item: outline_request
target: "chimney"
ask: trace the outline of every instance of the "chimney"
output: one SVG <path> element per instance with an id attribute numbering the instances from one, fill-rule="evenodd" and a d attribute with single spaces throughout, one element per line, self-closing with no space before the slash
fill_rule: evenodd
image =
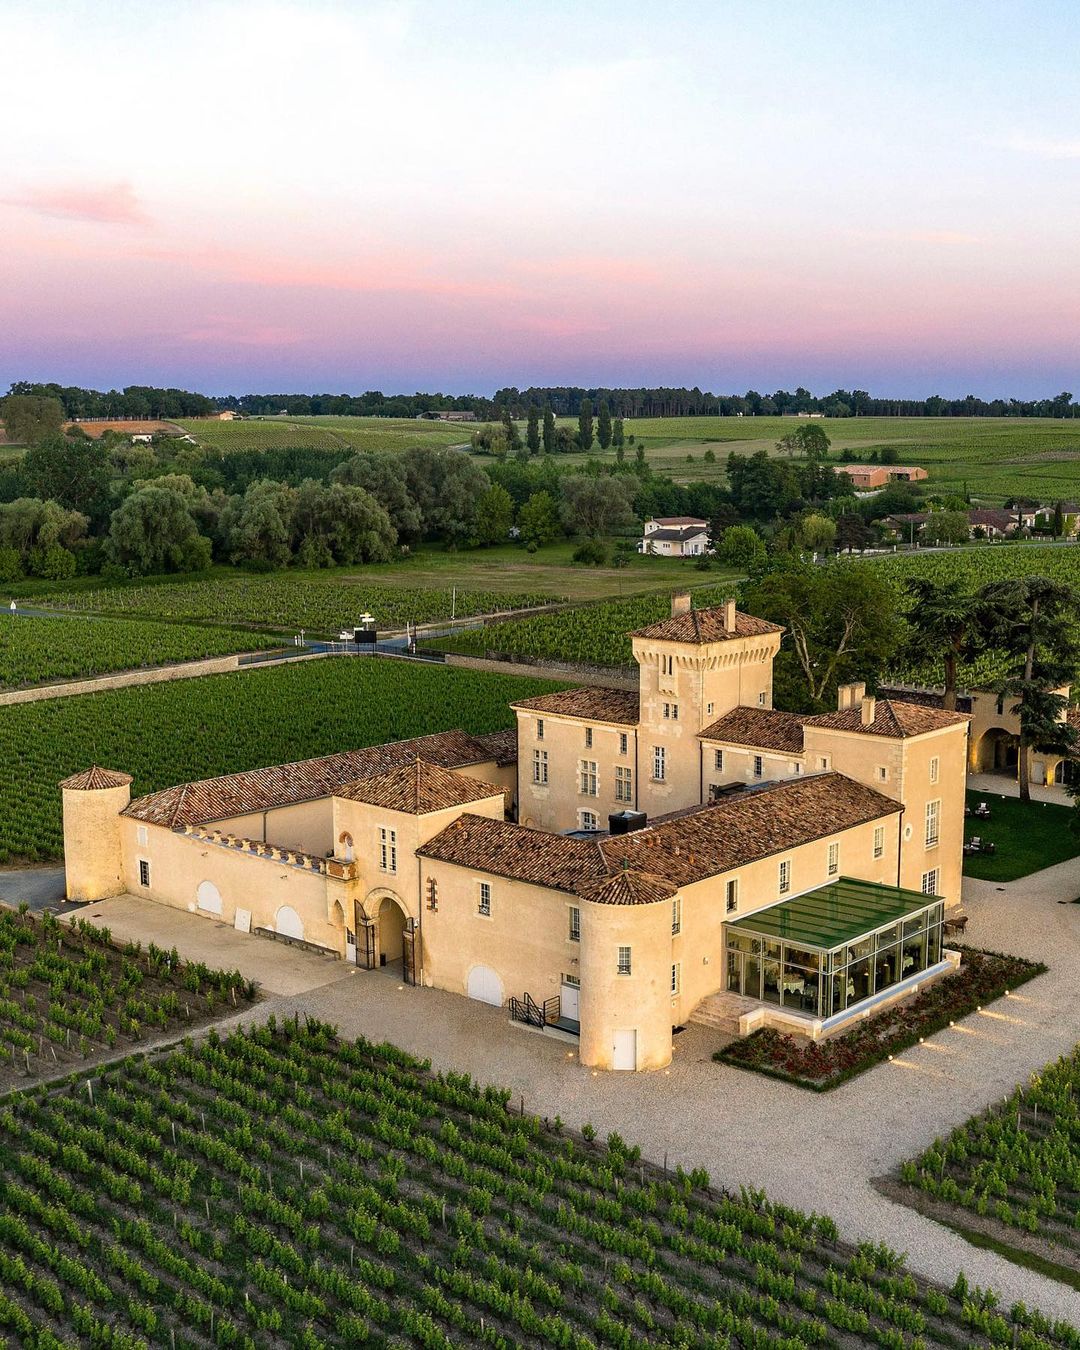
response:
<path id="1" fill-rule="evenodd" d="M 873 724 L 875 716 L 876 701 L 874 696 L 863 694 L 861 701 L 861 721 L 863 726 L 869 726 Z"/>
<path id="2" fill-rule="evenodd" d="M 734 632 L 736 628 L 736 603 L 734 598 L 729 598 L 725 601 L 724 608 L 724 627 L 726 632 Z"/>
<path id="3" fill-rule="evenodd" d="M 844 711 L 856 707 L 865 696 L 865 682 L 855 682 L 838 686 L 838 711 Z"/>
<path id="4" fill-rule="evenodd" d="M 689 612 L 691 608 L 691 596 L 689 590 L 673 592 L 671 599 L 671 617 L 676 617 Z"/>

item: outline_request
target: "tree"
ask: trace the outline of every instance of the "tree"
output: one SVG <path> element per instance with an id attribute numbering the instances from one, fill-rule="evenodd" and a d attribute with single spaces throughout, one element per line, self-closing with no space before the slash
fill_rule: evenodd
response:
<path id="1" fill-rule="evenodd" d="M 526 545 L 533 544 L 539 548 L 554 539 L 559 531 L 559 520 L 558 511 L 554 499 L 548 491 L 542 490 L 531 494 L 519 510 L 518 523 L 521 539 Z"/>
<path id="2" fill-rule="evenodd" d="M 597 422 L 597 440 L 601 449 L 606 450 L 611 446 L 613 434 L 610 410 L 607 400 L 602 400 L 599 407 Z"/>
<path id="3" fill-rule="evenodd" d="M 210 564 L 211 541 L 200 534 L 185 497 L 173 487 L 159 487 L 151 482 L 134 492 L 112 513 L 106 545 L 107 554 L 114 563 L 142 574 L 162 572 L 186 572 L 202 570 Z"/>
<path id="4" fill-rule="evenodd" d="M 505 435 L 507 453 L 513 453 L 520 449 L 522 444 L 520 434 L 510 408 L 506 407 L 502 419 L 502 424 Z"/>
<path id="5" fill-rule="evenodd" d="M 861 551 L 867 546 L 871 538 L 871 530 L 859 513 L 849 510 L 842 513 L 837 520 L 836 547 L 840 550 L 850 552 L 857 549 Z"/>
<path id="6" fill-rule="evenodd" d="M 760 535 L 750 526 L 738 523 L 725 530 L 717 549 L 717 556 L 720 562 L 726 566 L 748 573 L 758 570 L 764 565 L 767 555 L 766 547 Z"/>
<path id="7" fill-rule="evenodd" d="M 492 545 L 506 542 L 513 522 L 514 512 L 513 498 L 501 484 L 493 484 L 481 496 L 477 504 L 474 526 L 476 542 L 483 545 Z"/>
<path id="8" fill-rule="evenodd" d="M 612 443 L 616 450 L 622 449 L 625 443 L 624 432 L 624 420 L 620 415 L 614 418 L 612 433 Z"/>
<path id="9" fill-rule="evenodd" d="M 3 420 L 5 434 L 8 441 L 32 446 L 60 432 L 64 419 L 63 405 L 58 398 L 12 393 L 0 402 L 0 416 Z"/>
<path id="10" fill-rule="evenodd" d="M 967 542 L 971 531 L 969 517 L 965 511 L 949 510 L 931 511 L 922 529 L 921 534 L 922 539 L 930 543 L 955 545 Z"/>
<path id="11" fill-rule="evenodd" d="M 563 483 L 562 520 L 568 532 L 582 534 L 593 539 L 599 539 L 634 521 L 631 488 L 619 477 L 610 476 L 596 477 L 581 475 L 566 478 Z"/>
<path id="12" fill-rule="evenodd" d="M 528 412 L 526 442 L 530 455 L 535 455 L 539 453 L 540 445 L 539 410 L 535 404 L 530 404 Z"/>
<path id="13" fill-rule="evenodd" d="M 802 547 L 814 553 L 827 553 L 834 547 L 837 535 L 837 523 L 827 516 L 816 513 L 811 513 L 803 517 L 798 526 L 798 537 Z"/>
<path id="14" fill-rule="evenodd" d="M 20 472 L 29 494 L 43 499 L 56 501 L 67 508 L 103 518 L 107 510 L 109 479 L 107 449 L 99 441 L 70 439 L 60 435 L 52 435 L 27 449 L 20 465 Z"/>
<path id="15" fill-rule="evenodd" d="M 905 614 L 909 630 L 904 652 L 908 660 L 917 665 L 932 664 L 941 659 L 944 669 L 944 686 L 943 707 L 948 710 L 956 709 L 958 661 L 974 656 L 977 645 L 975 597 L 957 580 L 936 581 L 927 577 L 918 577 L 907 581 L 906 588 L 911 603 Z"/>
<path id="16" fill-rule="evenodd" d="M 824 565 L 796 562 L 763 576 L 746 594 L 746 607 L 751 613 L 784 625 L 791 641 L 783 646 L 774 667 L 774 691 L 778 706 L 793 710 L 835 707 L 836 686 L 856 679 L 874 682 L 897 650 L 900 639 L 899 618 L 893 591 L 877 570 L 836 561 Z"/>
<path id="17" fill-rule="evenodd" d="M 422 535 L 423 523 L 420 509 L 409 490 L 403 465 L 400 456 L 388 453 L 361 452 L 336 467 L 330 475 L 333 482 L 360 487 L 371 493 L 388 514 L 396 533 L 398 542 L 410 547 L 418 543 Z"/>
<path id="18" fill-rule="evenodd" d="M 259 564 L 265 567 L 284 567 L 292 558 L 294 519 L 298 491 L 276 481 L 263 479 L 250 484 L 240 501 L 229 531 L 228 546 L 233 561 Z"/>
<path id="19" fill-rule="evenodd" d="M 592 408 L 589 399 L 585 398 L 581 403 L 578 421 L 577 443 L 580 450 L 587 452 L 591 449 L 594 438 Z"/>
<path id="20" fill-rule="evenodd" d="M 25 563 L 34 551 L 41 553 L 56 544 L 70 550 L 84 539 L 89 522 L 87 517 L 79 512 L 68 510 L 55 501 L 32 498 L 19 498 L 0 506 L 0 547 L 15 549 Z"/>
<path id="21" fill-rule="evenodd" d="M 554 413 L 549 402 L 544 407 L 543 417 L 542 440 L 544 454 L 553 454 L 556 447 L 556 425 Z"/>
<path id="22" fill-rule="evenodd" d="M 1055 503 L 1052 521 L 1052 537 L 1056 539 L 1060 538 L 1064 532 L 1064 515 L 1063 504 L 1060 500 Z"/>
<path id="23" fill-rule="evenodd" d="M 1021 800 L 1030 801 L 1030 750 L 1073 755 L 1077 748 L 1077 729 L 1065 720 L 1067 698 L 1058 691 L 1076 679 L 1078 656 L 1077 641 L 1073 627 L 1078 601 L 1077 593 L 1067 585 L 1039 575 L 990 583 L 980 591 L 977 602 L 977 622 L 980 640 L 1003 655 L 1008 666 L 1006 676 L 997 684 L 1001 694 L 1018 700 L 1012 709 L 1019 717 L 1019 788 Z"/>
<path id="24" fill-rule="evenodd" d="M 362 487 L 336 482 L 328 486 L 309 478 L 302 483 L 296 493 L 292 519 L 292 528 L 296 543 L 296 563 L 308 567 L 389 561 L 393 557 L 396 535 L 390 516 L 373 495 Z"/>
<path id="25" fill-rule="evenodd" d="M 795 433 L 795 438 L 799 451 L 808 459 L 812 461 L 822 461 L 827 457 L 831 442 L 823 426 L 814 422 L 805 422 Z"/>
<path id="26" fill-rule="evenodd" d="M 451 547 L 465 546 L 474 536 L 474 525 L 477 503 L 490 485 L 490 478 L 469 455 L 451 449 L 433 450 L 425 446 L 406 450 L 401 457 L 410 494 L 420 508 L 425 536 L 441 539 Z"/>

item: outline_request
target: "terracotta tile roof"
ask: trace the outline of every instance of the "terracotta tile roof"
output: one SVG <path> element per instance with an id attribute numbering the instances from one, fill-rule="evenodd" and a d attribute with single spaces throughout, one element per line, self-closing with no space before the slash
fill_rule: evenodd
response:
<path id="1" fill-rule="evenodd" d="M 924 688 L 898 685 L 896 686 L 879 686 L 878 699 L 885 699 L 939 709 L 943 707 L 944 695 L 942 689 Z M 972 711 L 974 701 L 971 693 L 961 693 L 957 692 L 957 711 L 968 713 Z"/>
<path id="2" fill-rule="evenodd" d="M 494 759 L 497 766 L 504 767 L 516 763 L 518 757 L 517 726 L 497 731 L 479 734 L 471 737 L 476 743 L 487 748 Z"/>
<path id="3" fill-rule="evenodd" d="M 629 834 L 602 839 L 598 845 L 612 871 L 624 867 L 660 876 L 679 887 L 901 811 L 899 803 L 836 772 L 784 780 Z"/>
<path id="4" fill-rule="evenodd" d="M 469 804 L 495 796 L 504 796 L 504 789 L 469 776 L 417 759 L 378 775 L 345 785 L 335 791 L 334 796 L 410 814 L 423 814 Z"/>
<path id="5" fill-rule="evenodd" d="M 587 882 L 604 878 L 607 869 L 597 843 L 466 813 L 461 816 L 419 849 L 418 855 L 488 873 L 571 893 Z"/>
<path id="6" fill-rule="evenodd" d="M 107 769 L 94 765 L 73 775 L 60 782 L 59 787 L 65 790 L 94 790 L 120 787 L 132 783 L 132 776 L 126 773 Z"/>
<path id="7" fill-rule="evenodd" d="M 491 761 L 491 749 L 463 731 L 455 730 L 383 745 L 342 752 L 319 758 L 269 767 L 178 785 L 138 798 L 127 807 L 124 814 L 171 828 L 214 822 L 250 813 L 333 795 L 338 788 L 412 762 L 418 757 L 447 769 Z"/>
<path id="8" fill-rule="evenodd" d="M 647 544 L 656 541 L 688 541 L 708 532 L 705 526 L 690 525 L 682 526 L 665 526 L 653 531 L 644 537 Z"/>
<path id="9" fill-rule="evenodd" d="M 728 631 L 724 622 L 726 606 L 721 605 L 699 610 L 690 610 L 633 632 L 629 636 L 698 644 L 784 632 L 783 626 L 736 611 L 734 632 Z"/>
<path id="10" fill-rule="evenodd" d="M 658 524 L 662 526 L 695 526 L 706 527 L 708 522 L 702 518 L 685 516 L 677 516 L 673 517 L 656 517 L 652 518 Z"/>
<path id="11" fill-rule="evenodd" d="M 595 687 L 583 687 L 562 690 L 521 700 L 511 705 L 514 709 L 524 709 L 553 715 L 574 717 L 589 721 L 615 723 L 621 725 L 637 725 L 639 718 L 639 694 L 633 691 Z"/>
<path id="12" fill-rule="evenodd" d="M 727 742 L 732 744 L 780 750 L 800 754 L 803 749 L 803 724 L 798 715 L 778 710 L 746 706 L 735 708 L 699 733 L 699 738 Z"/>
<path id="13" fill-rule="evenodd" d="M 907 738 L 969 721 L 967 714 L 886 698 L 881 698 L 876 701 L 873 723 L 863 724 L 860 706 L 826 714 L 808 715 L 800 718 L 804 726 L 817 727 L 894 738 Z"/>
<path id="14" fill-rule="evenodd" d="M 648 873 L 631 870 L 620 870 L 615 874 L 596 881 L 584 883 L 578 888 L 578 894 L 583 898 L 595 903 L 614 905 L 631 905 L 652 903 L 671 898 L 677 894 L 677 886 L 664 878 Z"/>

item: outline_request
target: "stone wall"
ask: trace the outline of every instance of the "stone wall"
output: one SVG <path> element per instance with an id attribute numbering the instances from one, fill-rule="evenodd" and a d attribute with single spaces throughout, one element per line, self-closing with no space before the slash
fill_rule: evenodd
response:
<path id="1" fill-rule="evenodd" d="M 0 691 L 0 707 L 124 687 L 231 672 L 241 669 L 258 669 L 303 660 L 319 659 L 325 653 L 306 653 L 306 654 L 266 661 L 248 662 L 241 667 L 241 654 L 118 672 L 89 678 L 16 690 Z"/>
<path id="2" fill-rule="evenodd" d="M 503 674 L 528 675 L 608 688 L 636 691 L 638 687 L 638 668 L 607 667 L 542 660 L 512 660 L 482 658 L 451 653 L 447 653 L 444 661 L 448 665 Z"/>

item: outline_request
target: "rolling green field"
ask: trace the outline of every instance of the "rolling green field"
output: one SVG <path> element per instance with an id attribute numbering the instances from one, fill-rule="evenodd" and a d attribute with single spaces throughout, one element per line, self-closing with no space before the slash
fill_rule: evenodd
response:
<path id="1" fill-rule="evenodd" d="M 443 446 L 468 444 L 474 424 L 449 424 L 426 420 L 352 417 L 293 417 L 289 416 L 239 420 L 232 422 L 195 420 L 178 423 L 202 445 L 221 451 L 297 447 L 341 449 L 345 458 L 352 450 L 399 451 L 416 445 Z"/>
<path id="2" fill-rule="evenodd" d="M 994 505 L 1017 493 L 1048 501 L 1080 497 L 1080 419 L 916 418 L 875 418 L 821 419 L 832 444 L 832 457 L 849 450 L 857 459 L 885 445 L 896 447 L 902 461 L 927 467 L 932 489 L 950 492 L 969 492 L 979 500 Z M 303 417 L 219 423 L 198 421 L 182 424 L 204 444 L 220 450 L 306 445 L 329 448 L 395 450 L 419 444 L 465 445 L 478 425 L 360 417 Z M 653 471 L 680 481 L 725 481 L 724 464 L 728 452 L 751 454 L 762 448 L 772 452 L 778 439 L 803 423 L 792 417 L 683 417 L 626 419 L 625 432 L 644 446 Z M 582 464 L 588 457 L 578 454 L 559 457 L 560 464 Z M 576 430 L 576 419 L 560 419 L 560 424 Z M 708 449 L 716 456 L 713 464 L 703 460 Z M 636 447 L 626 448 L 631 459 Z"/>
<path id="3" fill-rule="evenodd" d="M 0 776 L 0 863 L 13 858 L 59 859 L 62 849 L 60 780 L 94 762 L 133 774 L 135 795 L 185 781 L 337 752 L 459 727 L 475 733 L 514 725 L 508 702 L 552 689 L 552 682 L 358 657 L 339 658 L 116 690 L 0 708 L 0 743 L 4 751 L 4 772 Z"/>
<path id="4" fill-rule="evenodd" d="M 727 573 L 698 573 L 690 561 L 629 555 L 626 567 L 589 567 L 572 564 L 573 542 L 560 541 L 531 554 L 514 545 L 457 553 L 425 548 L 404 561 L 360 567 L 250 574 L 219 566 L 197 580 L 165 576 L 106 586 L 96 577 L 81 578 L 75 583 L 20 582 L 8 589 L 23 602 L 84 612 L 296 630 L 300 627 L 333 635 L 368 609 L 382 626 L 449 618 L 452 611 L 459 617 L 570 598 L 584 600 L 697 587 Z"/>
<path id="5" fill-rule="evenodd" d="M 150 667 L 278 645 L 274 638 L 212 627 L 185 626 L 177 624 L 74 617 L 35 616 L 12 618 L 5 614 L 0 619 L 0 689 L 14 689 L 53 681 L 76 680 L 117 671 Z"/>
<path id="6" fill-rule="evenodd" d="M 372 1345 L 450 1350 L 464 1346 L 647 1350 L 655 1346 L 797 1350 L 801 1347 L 972 1350 L 990 1343 L 1028 1350 L 1073 1350 L 1078 1333 L 1021 1307 L 998 1311 L 996 1298 L 958 1278 L 951 1290 L 915 1279 L 886 1245 L 841 1245 L 834 1222 L 745 1193 L 740 1198 L 712 1189 L 704 1172 L 661 1174 L 616 1134 L 593 1144 L 509 1109 L 510 1091 L 440 1074 L 392 1047 L 341 1041 L 329 1025 L 269 1023 L 103 1069 L 92 1094 L 74 1077 L 50 1094 L 9 1097 L 0 1113 L 0 1323 L 26 1346 L 203 1347 Z"/>

